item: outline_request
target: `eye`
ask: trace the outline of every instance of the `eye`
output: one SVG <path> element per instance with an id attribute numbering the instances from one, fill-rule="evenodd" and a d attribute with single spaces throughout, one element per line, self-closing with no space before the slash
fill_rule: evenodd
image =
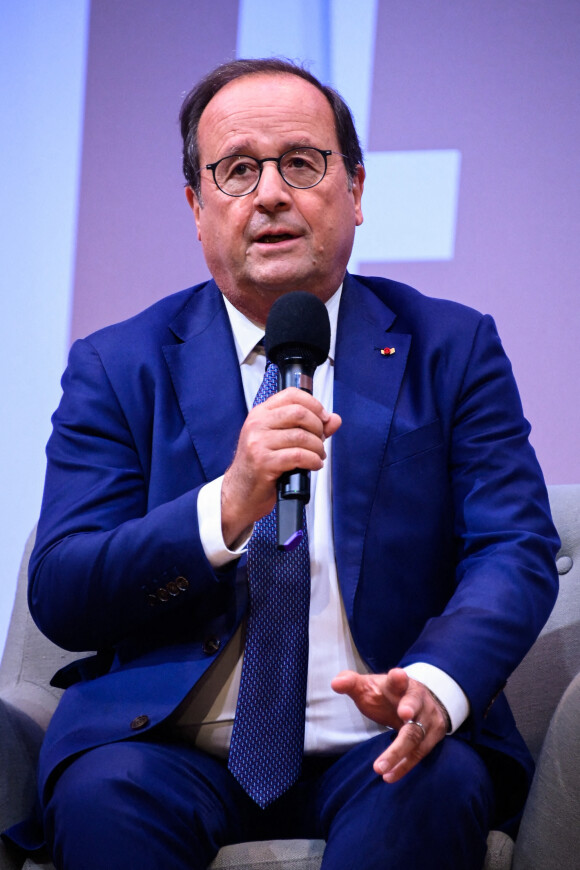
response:
<path id="1" fill-rule="evenodd" d="M 259 165 L 251 158 L 239 155 L 235 155 L 221 161 L 216 169 L 221 179 L 225 180 L 248 177 L 248 176 L 259 172 Z"/>
<path id="2" fill-rule="evenodd" d="M 310 158 L 305 157 L 303 154 L 293 154 L 285 158 L 284 167 L 294 171 L 305 170 L 312 170 L 315 166 L 314 161 Z"/>
<path id="3" fill-rule="evenodd" d="M 225 192 L 233 196 L 242 195 L 256 185 L 260 171 L 259 164 L 251 157 L 244 155 L 232 155 L 221 160 L 215 168 L 215 180 L 219 187 Z"/>
<path id="4" fill-rule="evenodd" d="M 233 176 L 244 176 L 248 172 L 256 167 L 247 163 L 239 162 L 233 166 L 230 174 Z"/>
<path id="5" fill-rule="evenodd" d="M 290 151 L 283 155 L 281 163 L 282 175 L 290 185 L 299 188 L 307 188 L 315 185 L 323 178 L 325 171 L 325 158 L 320 152 L 313 148 L 303 148 Z"/>

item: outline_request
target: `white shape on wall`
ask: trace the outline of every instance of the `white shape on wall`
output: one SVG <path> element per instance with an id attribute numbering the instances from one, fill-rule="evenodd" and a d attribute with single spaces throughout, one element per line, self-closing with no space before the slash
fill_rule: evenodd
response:
<path id="1" fill-rule="evenodd" d="M 239 0 L 237 57 L 281 56 L 304 63 L 318 77 L 338 90 L 351 108 L 365 154 L 367 178 L 363 201 L 364 223 L 357 229 L 350 267 L 356 272 L 358 264 L 390 261 L 451 260 L 454 254 L 461 159 L 460 151 L 454 149 L 389 152 L 367 151 L 374 68 L 374 53 L 378 0 L 358 0 L 355 16 L 351 0 L 293 0 L 290 16 L 286 4 L 272 4 L 270 0 Z"/>

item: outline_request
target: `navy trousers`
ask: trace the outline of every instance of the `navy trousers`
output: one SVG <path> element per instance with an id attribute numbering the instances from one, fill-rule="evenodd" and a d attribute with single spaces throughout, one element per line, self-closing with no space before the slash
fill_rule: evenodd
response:
<path id="1" fill-rule="evenodd" d="M 60 775 L 44 813 L 46 835 L 57 870 L 128 870 L 205 870 L 222 845 L 250 840 L 278 838 L 322 838 L 327 841 L 322 870 L 391 870 L 428 867 L 432 870 L 479 870 L 484 862 L 487 834 L 493 813 L 493 790 L 490 776 L 476 752 L 462 741 L 449 736 L 419 765 L 397 784 L 387 784 L 371 770 L 373 761 L 393 737 L 386 733 L 364 743 L 339 757 L 307 757 L 300 781 L 270 807 L 263 811 L 244 793 L 223 762 L 186 744 L 167 741 L 139 740 L 101 746 L 75 759 Z"/>

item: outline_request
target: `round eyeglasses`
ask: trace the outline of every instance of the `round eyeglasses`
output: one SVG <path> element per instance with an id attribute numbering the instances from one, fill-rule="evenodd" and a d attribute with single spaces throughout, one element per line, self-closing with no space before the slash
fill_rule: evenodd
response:
<path id="1" fill-rule="evenodd" d="M 205 165 L 206 169 L 211 170 L 217 187 L 226 195 L 236 197 L 247 195 L 256 189 L 260 180 L 264 163 L 270 161 L 276 163 L 279 172 L 284 181 L 290 186 L 297 189 L 307 189 L 315 186 L 321 182 L 327 172 L 327 158 L 332 154 L 342 155 L 331 150 L 323 150 L 312 147 L 291 149 L 278 157 L 258 159 L 247 155 L 237 154 L 225 157 L 213 163 Z"/>

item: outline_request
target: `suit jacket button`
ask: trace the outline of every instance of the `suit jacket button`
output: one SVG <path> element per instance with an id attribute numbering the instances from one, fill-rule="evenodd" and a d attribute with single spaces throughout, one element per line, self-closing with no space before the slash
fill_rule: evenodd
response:
<path id="1" fill-rule="evenodd" d="M 220 639 L 216 637 L 210 637 L 205 639 L 202 646 L 203 652 L 208 655 L 212 655 L 216 653 L 219 649 L 221 645 Z"/>
<path id="2" fill-rule="evenodd" d="M 178 589 L 182 592 L 186 591 L 189 586 L 189 582 L 186 578 L 182 576 L 178 576 L 174 581 Z"/>
<path id="3" fill-rule="evenodd" d="M 131 721 L 130 726 L 131 730 L 139 730 L 149 725 L 150 720 L 148 716 L 143 714 L 136 717 Z"/>
<path id="4" fill-rule="evenodd" d="M 177 585 L 176 581 L 170 581 L 166 584 L 166 588 L 170 595 L 170 596 L 174 597 L 180 594 L 180 590 Z"/>
<path id="5" fill-rule="evenodd" d="M 158 600 L 165 604 L 169 599 L 170 595 L 165 587 L 160 587 L 156 593 Z"/>

